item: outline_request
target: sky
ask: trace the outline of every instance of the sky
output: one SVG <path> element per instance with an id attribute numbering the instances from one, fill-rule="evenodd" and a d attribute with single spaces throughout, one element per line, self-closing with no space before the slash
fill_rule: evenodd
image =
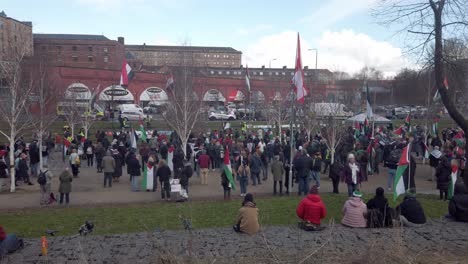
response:
<path id="1" fill-rule="evenodd" d="M 38 1 L 17 0 L 3 2 L 1 7 L 8 16 L 19 20 L 33 21 L 33 33 L 101 34 L 111 39 L 123 36 L 126 44 L 169 45 L 180 45 L 186 43 L 193 46 L 228 46 L 243 52 L 242 63 L 251 67 L 269 66 L 278 68 L 284 66 L 293 67 L 296 51 L 297 34 L 300 33 L 303 65 L 314 67 L 317 54 L 318 68 L 326 68 L 332 71 L 345 71 L 352 74 L 365 66 L 378 68 L 388 76 L 393 75 L 403 67 L 412 66 L 401 49 L 404 45 L 395 36 L 394 31 L 377 24 L 376 18 L 372 17 L 371 12 L 376 0 L 297 0 L 293 1 L 273 0 L 237 0 L 231 1 L 197 0 L 45 0 Z"/>

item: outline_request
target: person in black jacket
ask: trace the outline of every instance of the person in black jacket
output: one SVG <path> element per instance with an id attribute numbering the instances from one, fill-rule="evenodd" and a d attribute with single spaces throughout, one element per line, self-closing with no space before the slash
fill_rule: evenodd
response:
<path id="1" fill-rule="evenodd" d="M 310 174 L 310 170 L 312 162 L 311 158 L 307 156 L 307 152 L 303 149 L 301 154 L 294 159 L 293 162 L 293 168 L 295 169 L 296 173 L 296 177 L 298 181 L 298 195 L 301 197 L 302 193 L 307 196 L 309 187 L 308 184 L 308 178 Z"/>
<path id="2" fill-rule="evenodd" d="M 30 180 L 29 174 L 28 170 L 29 170 L 26 160 L 27 155 L 25 153 L 21 153 L 20 156 L 18 164 L 17 177 L 15 178 L 19 180 L 21 179 L 26 183 L 28 183 L 28 185 L 33 185 Z"/>
<path id="3" fill-rule="evenodd" d="M 188 190 L 189 180 L 192 176 L 193 174 L 193 170 L 190 161 L 186 160 L 184 160 L 184 166 L 181 172 L 180 182 L 181 186 L 187 193 L 188 195 Z"/>
<path id="4" fill-rule="evenodd" d="M 368 212 L 367 217 L 368 227 L 373 228 L 387 227 L 391 227 L 392 225 L 394 215 L 394 211 L 391 207 L 390 209 L 387 198 L 385 198 L 384 194 L 384 190 L 381 186 L 376 189 L 376 193 L 375 197 L 368 201 L 367 204 Z"/>
<path id="5" fill-rule="evenodd" d="M 3 157 L 1 157 L 0 160 L 0 192 L 2 192 L 3 186 L 4 183 L 6 186 L 7 177 L 8 179 L 7 171 L 8 167 L 5 162 Z"/>
<path id="6" fill-rule="evenodd" d="M 130 176 L 132 185 L 131 188 L 133 192 L 137 192 L 139 191 L 138 182 L 139 177 L 141 174 L 141 167 L 140 163 L 136 157 L 136 156 L 134 152 L 130 152 L 128 157 L 127 160 L 127 172 Z"/>
<path id="7" fill-rule="evenodd" d="M 436 170 L 440 162 L 441 156 L 442 156 L 442 152 L 440 151 L 438 146 L 435 146 L 433 151 L 430 153 L 429 160 L 429 164 L 431 168 L 431 176 L 427 179 L 430 181 L 434 181 L 434 177 L 436 176 Z"/>
<path id="8" fill-rule="evenodd" d="M 468 222 L 468 192 L 467 192 L 463 183 L 458 181 L 455 185 L 454 195 L 450 201 L 448 206 L 449 212 L 450 215 L 455 218 L 456 221 L 467 222 Z"/>
<path id="9" fill-rule="evenodd" d="M 329 172 L 329 178 L 331 178 L 333 186 L 333 193 L 339 194 L 339 187 L 338 189 L 340 179 L 341 171 L 342 171 L 344 166 L 340 160 L 336 159 L 338 156 L 337 154 L 336 156 L 333 164 L 331 164 Z"/>
<path id="10" fill-rule="evenodd" d="M 400 222 L 403 226 L 414 227 L 418 227 L 426 223 L 426 219 L 423 208 L 420 203 L 416 200 L 415 193 L 414 189 L 411 189 L 406 195 L 403 201 L 397 206 L 396 210 L 399 215 Z"/>
<path id="11" fill-rule="evenodd" d="M 444 201 L 447 200 L 448 189 L 452 171 L 451 165 L 446 156 L 443 156 L 436 170 L 437 185 L 437 189 L 439 189 L 440 193 L 440 200 L 444 199 Z"/>
<path id="12" fill-rule="evenodd" d="M 170 169 L 167 165 L 165 160 L 161 159 L 159 162 L 156 176 L 160 178 L 159 179 L 161 187 L 161 198 L 166 200 L 166 201 L 170 200 L 170 182 L 169 182 L 171 174 L 171 170 Z"/>

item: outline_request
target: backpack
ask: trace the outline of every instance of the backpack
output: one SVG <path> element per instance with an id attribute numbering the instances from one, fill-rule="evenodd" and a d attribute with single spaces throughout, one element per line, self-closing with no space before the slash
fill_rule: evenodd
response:
<path id="1" fill-rule="evenodd" d="M 49 171 L 47 170 L 43 172 L 41 170 L 40 172 L 37 180 L 38 184 L 43 185 L 45 185 L 47 182 L 46 173 Z"/>

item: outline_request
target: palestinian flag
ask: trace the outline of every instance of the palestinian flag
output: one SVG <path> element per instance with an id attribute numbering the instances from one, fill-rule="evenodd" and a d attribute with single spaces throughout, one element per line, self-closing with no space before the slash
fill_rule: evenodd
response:
<path id="1" fill-rule="evenodd" d="M 458 146 L 462 146 L 465 142 L 464 141 L 464 135 L 462 131 L 458 132 L 453 138 L 453 139 L 456 143 Z"/>
<path id="2" fill-rule="evenodd" d="M 147 138 L 146 131 L 144 127 L 143 121 L 142 120 L 140 116 L 139 118 L 139 129 L 141 133 L 140 139 L 144 142 L 146 142 Z"/>
<path id="3" fill-rule="evenodd" d="M 405 193 L 406 192 L 405 187 L 403 173 L 407 170 L 409 165 L 410 165 L 410 145 L 412 144 L 408 144 L 403 150 L 402 155 L 399 162 L 395 176 L 393 188 L 393 198 L 395 202 L 398 197 L 398 196 Z"/>
<path id="4" fill-rule="evenodd" d="M 436 86 L 436 91 L 434 96 L 433 99 L 434 102 L 439 101 L 441 99 L 439 91 Z M 449 88 L 448 83 L 448 81 L 446 77 L 444 79 L 444 85 L 447 90 Z"/>
<path id="5" fill-rule="evenodd" d="M 369 120 L 367 118 L 364 120 L 364 124 L 362 128 L 363 129 L 362 133 L 365 135 L 368 134 L 369 128 Z"/>
<path id="6" fill-rule="evenodd" d="M 405 126 L 409 129 L 410 132 L 411 130 L 411 118 L 409 113 L 408 115 L 405 119 L 404 122 Z"/>
<path id="7" fill-rule="evenodd" d="M 154 182 L 154 177 L 153 179 L 154 171 L 154 166 L 148 163 L 146 163 L 144 169 L 144 171 L 142 183 L 142 190 L 152 191 L 153 190 Z"/>
<path id="8" fill-rule="evenodd" d="M 436 122 L 432 124 L 432 135 L 434 136 L 438 134 L 438 122 Z"/>
<path id="9" fill-rule="evenodd" d="M 129 81 L 133 78 L 134 74 L 130 66 L 126 61 L 125 58 L 122 64 L 121 73 L 120 86 L 121 86 L 127 89 Z"/>
<path id="10" fill-rule="evenodd" d="M 246 76 L 245 74 L 246 88 L 247 92 L 251 93 L 250 92 L 251 89 L 250 84 L 250 76 L 248 68 L 248 65 L 246 65 Z"/>
<path id="11" fill-rule="evenodd" d="M 359 138 L 361 133 L 360 132 L 360 124 L 357 122 L 356 121 L 354 128 L 354 138 L 357 139 Z"/>
<path id="12" fill-rule="evenodd" d="M 135 150 L 137 149 L 137 139 L 135 131 L 132 128 L 131 134 L 132 134 L 130 139 L 131 141 L 131 148 Z"/>
<path id="13" fill-rule="evenodd" d="M 448 195 L 447 197 L 450 201 L 454 195 L 455 184 L 456 184 L 458 173 L 458 166 L 456 165 L 452 165 L 452 171 L 449 184 Z"/>
<path id="14" fill-rule="evenodd" d="M 397 135 L 401 137 L 403 133 L 403 126 L 400 126 L 399 128 L 393 131 L 393 134 Z"/>
<path id="15" fill-rule="evenodd" d="M 227 149 L 225 153 L 224 162 L 224 171 L 230 183 L 232 189 L 235 190 L 235 182 L 232 174 L 232 170 L 230 162 L 229 153 L 229 149 Z"/>

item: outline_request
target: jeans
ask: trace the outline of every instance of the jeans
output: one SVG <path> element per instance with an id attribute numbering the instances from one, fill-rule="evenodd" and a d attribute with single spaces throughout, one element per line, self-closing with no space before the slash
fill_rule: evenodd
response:
<path id="1" fill-rule="evenodd" d="M 88 167 L 93 167 L 94 159 L 94 155 L 92 154 L 86 154 L 87 158 L 87 163 Z"/>
<path id="2" fill-rule="evenodd" d="M 65 195 L 65 199 L 67 206 L 69 203 L 70 199 L 69 195 L 71 194 L 69 193 L 60 193 L 60 199 L 59 203 L 62 204 L 63 204 L 63 199 Z"/>
<path id="3" fill-rule="evenodd" d="M 216 168 L 217 168 L 217 161 L 216 157 L 210 156 L 210 162 L 212 170 Z"/>
<path id="4" fill-rule="evenodd" d="M 353 192 L 357 190 L 357 184 L 347 184 L 348 194 L 349 197 L 352 197 L 353 196 Z"/>
<path id="5" fill-rule="evenodd" d="M 318 188 L 319 186 L 320 188 L 320 173 L 317 171 L 311 171 L 311 179 L 315 181 Z"/>
<path id="6" fill-rule="evenodd" d="M 132 176 L 131 174 L 131 190 L 134 192 L 138 192 L 139 190 L 138 181 L 139 183 L 139 176 Z"/>
<path id="7" fill-rule="evenodd" d="M 102 172 L 102 158 L 96 158 L 97 166 L 97 172 Z"/>
<path id="8" fill-rule="evenodd" d="M 399 217 L 400 223 L 403 225 L 401 226 L 412 227 L 416 228 L 419 227 L 426 225 L 424 224 L 416 224 L 408 221 L 407 218 L 402 215 L 400 215 Z"/>
<path id="9" fill-rule="evenodd" d="M 78 166 L 74 164 L 71 164 L 72 173 L 74 177 L 77 177 L 78 175 L 79 169 L 78 171 Z"/>
<path id="10" fill-rule="evenodd" d="M 302 195 L 302 192 L 305 196 L 308 193 L 309 189 L 308 177 L 299 177 L 298 180 L 298 195 Z"/>
<path id="11" fill-rule="evenodd" d="M 40 164 L 38 163 L 34 163 L 36 164 L 30 164 L 31 168 L 31 176 L 33 177 L 37 177 L 39 172 L 39 166 Z"/>
<path id="12" fill-rule="evenodd" d="M 387 186 L 390 190 L 393 186 L 394 180 L 396 172 L 396 169 L 388 169 L 388 175 Z"/>
<path id="13" fill-rule="evenodd" d="M 245 194 L 247 193 L 248 177 L 246 176 L 242 176 L 242 178 L 241 176 L 239 180 L 240 186 L 240 190 L 241 194 Z"/>
<path id="14" fill-rule="evenodd" d="M 268 165 L 264 165 L 262 168 L 263 176 L 263 181 L 266 181 L 268 177 Z"/>
<path id="15" fill-rule="evenodd" d="M 252 185 L 255 186 L 257 185 L 257 180 L 259 185 L 261 184 L 260 175 L 259 177 L 260 172 L 255 172 L 257 173 L 251 172 Z"/>
<path id="16" fill-rule="evenodd" d="M 161 186 L 161 198 L 164 199 L 170 199 L 170 193 L 171 189 L 170 185 L 169 180 L 168 181 L 164 181 L 160 182 Z"/>
<path id="17" fill-rule="evenodd" d="M 112 183 L 113 173 L 111 172 L 105 172 L 104 175 L 104 187 L 106 187 L 107 182 L 108 184 L 109 185 L 107 186 L 112 187 Z"/>

